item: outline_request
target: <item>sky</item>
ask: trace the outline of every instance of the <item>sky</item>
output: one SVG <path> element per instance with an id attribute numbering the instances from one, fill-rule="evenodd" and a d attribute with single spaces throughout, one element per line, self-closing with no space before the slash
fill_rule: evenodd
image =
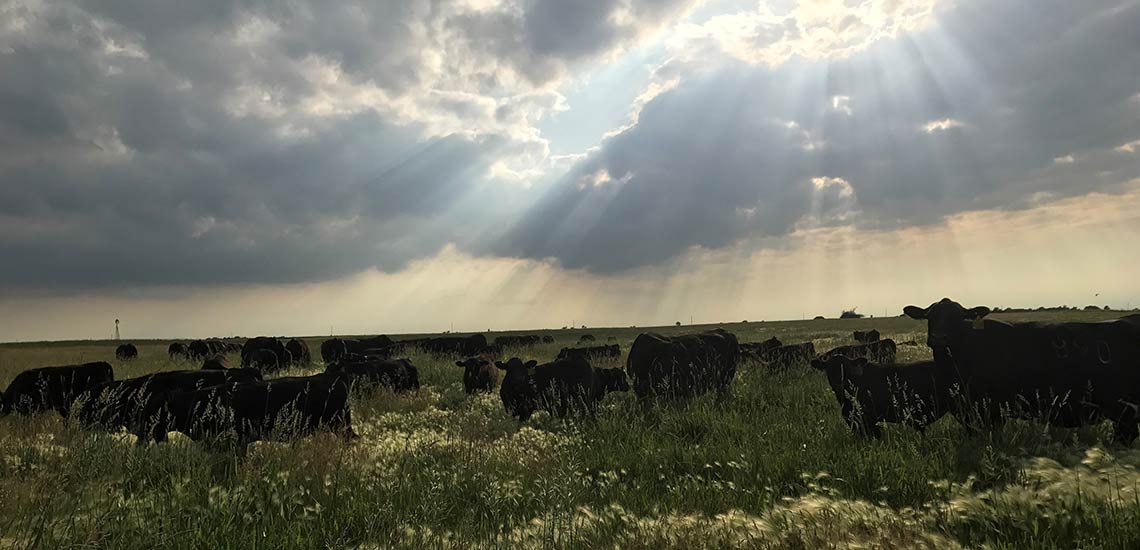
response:
<path id="1" fill-rule="evenodd" d="M 0 341 L 107 338 L 120 318 L 124 338 L 395 333 L 730 322 L 835 316 L 844 308 L 884 316 L 949 296 L 969 306 L 1105 305 L 1140 308 L 1140 32 L 1140 1 L 1100 0 L 467 0 L 307 1 L 0 0 Z"/>

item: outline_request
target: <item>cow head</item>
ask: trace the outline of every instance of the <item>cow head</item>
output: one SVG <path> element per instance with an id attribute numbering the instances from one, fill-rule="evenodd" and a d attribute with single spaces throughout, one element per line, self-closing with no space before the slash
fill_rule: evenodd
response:
<path id="1" fill-rule="evenodd" d="M 607 369 L 594 369 L 594 373 L 596 384 L 602 391 L 602 394 L 610 392 L 626 392 L 630 391 L 630 387 L 627 376 L 623 369 L 619 368 L 609 368 Z"/>
<path id="2" fill-rule="evenodd" d="M 471 357 L 460 361 L 456 361 L 454 365 L 464 368 L 464 378 L 467 379 L 474 377 L 485 367 L 489 366 L 493 363 L 487 359 L 480 357 Z"/>
<path id="3" fill-rule="evenodd" d="M 827 375 L 829 384 L 836 396 L 841 402 L 844 398 L 847 383 L 858 379 L 862 377 L 869 361 L 865 358 L 858 358 L 852 359 L 840 354 L 836 354 L 822 358 L 812 359 L 811 367 L 824 371 Z"/>
<path id="4" fill-rule="evenodd" d="M 505 371 L 505 376 L 506 380 L 523 380 L 533 376 L 534 370 L 538 363 L 534 360 L 524 362 L 517 357 L 513 357 L 506 362 L 496 361 L 495 366 L 499 369 Z"/>
<path id="5" fill-rule="evenodd" d="M 914 319 L 928 321 L 928 346 L 936 350 L 948 347 L 955 336 L 964 328 L 963 321 L 980 321 L 992 311 L 987 307 L 980 306 L 969 309 L 945 297 L 940 301 L 924 309 L 912 305 L 904 308 L 904 314 Z"/>

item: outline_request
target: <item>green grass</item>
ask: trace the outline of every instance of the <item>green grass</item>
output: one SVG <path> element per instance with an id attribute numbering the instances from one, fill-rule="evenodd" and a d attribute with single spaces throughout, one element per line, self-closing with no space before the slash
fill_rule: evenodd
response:
<path id="1" fill-rule="evenodd" d="M 629 394 L 610 395 L 596 419 L 563 422 L 542 413 L 523 426 L 505 415 L 496 394 L 470 398 L 462 392 L 461 370 L 449 360 L 413 355 L 425 388 L 410 397 L 384 393 L 352 403 L 357 440 L 349 443 L 327 434 L 288 443 L 255 443 L 243 458 L 176 437 L 168 444 L 136 446 L 130 435 L 85 432 L 52 415 L 0 418 L 0 547 L 229 548 L 472 548 L 730 548 L 953 548 L 1140 548 L 1140 451 L 1111 446 L 1108 425 L 1061 431 L 1033 422 L 1015 421 L 991 432 L 968 433 L 949 417 L 922 433 L 889 425 L 882 440 L 865 441 L 849 432 L 823 376 L 806 367 L 773 374 L 749 363 L 742 366 L 727 402 L 718 405 L 710 395 L 683 406 L 643 408 Z M 0 345 L 0 386 L 26 368 L 88 360 L 112 360 L 118 378 L 194 366 L 166 359 L 166 342 L 138 342 L 141 358 L 124 366 L 115 362 L 109 341 Z M 924 325 L 906 318 L 726 324 L 746 342 L 777 336 L 788 343 L 813 339 L 819 352 L 849 342 L 851 330 L 874 328 L 899 341 L 924 339 Z M 546 360 L 587 331 L 602 344 L 613 334 L 626 349 L 640 329 L 592 329 L 554 332 L 559 341 L 519 355 Z M 1064 319 L 1111 319 L 1111 312 L 1061 313 Z M 901 347 L 900 360 L 929 357 L 926 347 Z M 1058 314 L 1019 314 L 1018 319 L 1057 320 Z M 667 327 L 660 332 L 675 333 L 703 327 Z"/>

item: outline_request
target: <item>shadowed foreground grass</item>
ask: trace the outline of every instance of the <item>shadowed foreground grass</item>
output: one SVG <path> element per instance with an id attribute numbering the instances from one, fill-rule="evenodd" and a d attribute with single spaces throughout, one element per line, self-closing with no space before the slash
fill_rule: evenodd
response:
<path id="1" fill-rule="evenodd" d="M 922 434 L 891 425 L 882 440 L 868 442 L 849 433 L 823 375 L 805 367 L 778 374 L 744 364 L 726 404 L 702 397 L 685 406 L 642 407 L 629 395 L 610 395 L 596 419 L 563 422 L 542 414 L 522 426 L 505 415 L 496 394 L 467 398 L 452 361 L 415 354 L 425 388 L 410 397 L 383 393 L 352 403 L 356 442 L 324 434 L 289 443 L 255 443 L 244 458 L 176 437 L 168 444 L 137 447 L 131 435 L 84 432 L 53 415 L 0 418 L 0 547 L 245 548 L 249 547 L 586 548 L 816 548 L 857 546 L 879 548 L 1140 548 L 1140 451 L 1111 446 L 1108 425 L 1075 431 L 1055 430 L 1034 422 L 1014 421 L 995 431 L 969 434 L 947 417 Z M 850 330 L 875 326 L 897 340 L 922 339 L 922 325 L 904 319 L 754 324 L 730 326 L 748 342 L 775 334 L 788 342 L 812 339 L 821 351 L 848 341 Z M 24 368 L 112 357 L 113 345 L 91 344 L 0 346 L 0 385 Z M 140 344 L 141 358 L 126 366 L 116 365 L 116 378 L 188 366 L 166 360 L 164 342 Z M 519 354 L 547 359 L 578 336 L 566 332 L 557 343 Z M 601 338 L 615 333 L 625 350 L 637 330 L 589 331 Z M 924 347 L 900 347 L 901 361 L 928 355 Z"/>

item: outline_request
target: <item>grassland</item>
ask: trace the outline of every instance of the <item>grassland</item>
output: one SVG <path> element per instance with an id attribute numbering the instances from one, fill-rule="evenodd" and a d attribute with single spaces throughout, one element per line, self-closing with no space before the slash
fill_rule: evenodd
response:
<path id="1" fill-rule="evenodd" d="M 1140 548 L 1140 449 L 1111 446 L 1108 425 L 1059 431 L 1036 422 L 1014 421 L 995 431 L 968 433 L 947 417 L 923 434 L 892 425 L 881 440 L 867 441 L 849 433 L 823 376 L 807 367 L 774 374 L 752 364 L 743 365 L 727 403 L 701 398 L 684 407 L 641 408 L 630 395 L 610 395 L 596 419 L 561 422 L 542 413 L 523 426 L 506 416 L 495 394 L 470 398 L 461 391 L 461 370 L 448 360 L 413 354 L 425 388 L 411 396 L 378 395 L 352 403 L 355 428 L 362 437 L 350 444 L 323 434 L 286 444 L 256 443 L 245 456 L 213 451 L 178 436 L 169 444 L 135 446 L 132 435 L 83 432 L 55 415 L 0 418 L 0 547 L 227 548 L 818 548 L 841 547 L 896 548 Z M 851 331 L 874 327 L 899 341 L 924 339 L 924 325 L 905 318 L 724 325 L 747 342 L 777 336 L 787 342 L 813 340 L 820 351 L 849 341 Z M 26 367 L 114 358 L 111 342 L 0 345 L 0 388 Z M 194 365 L 167 360 L 164 342 L 139 342 L 140 360 L 115 366 L 117 378 Z M 580 331 L 554 332 L 558 342 L 518 354 L 544 360 L 575 340 Z M 626 350 L 640 329 L 591 329 L 601 342 L 614 335 Z M 1120 315 L 1106 312 L 1060 313 L 1070 319 L 1099 319 Z M 903 347 L 900 360 L 929 357 L 926 347 Z M 1019 319 L 1055 320 L 1055 314 L 1020 314 Z M 698 329 L 668 327 L 666 333 Z"/>

